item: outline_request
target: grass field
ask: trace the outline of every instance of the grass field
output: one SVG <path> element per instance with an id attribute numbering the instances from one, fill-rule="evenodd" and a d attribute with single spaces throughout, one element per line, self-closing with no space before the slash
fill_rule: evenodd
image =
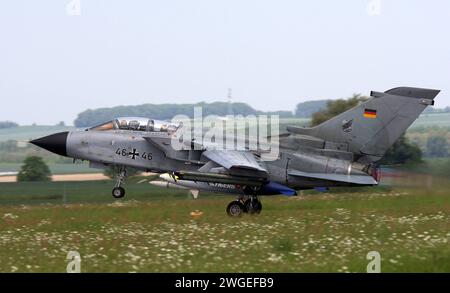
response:
<path id="1" fill-rule="evenodd" d="M 368 261 L 365 257 L 369 251 L 378 251 L 381 255 L 381 272 L 450 272 L 450 182 L 446 179 L 434 178 L 432 186 L 418 183 L 416 187 L 380 187 L 320 194 L 306 191 L 302 196 L 288 198 L 279 196 L 263 198 L 263 211 L 261 215 L 232 219 L 225 214 L 225 208 L 232 196 L 201 194 L 198 200 L 189 199 L 186 191 L 174 189 L 162 189 L 134 181 L 127 184 L 127 195 L 125 199 L 116 201 L 109 195 L 113 181 L 90 182 L 18 183 L 0 183 L 0 272 L 64 272 L 67 265 L 66 255 L 70 251 L 78 251 L 81 256 L 81 271 L 86 272 L 365 272 Z M 199 219 L 191 219 L 190 212 L 199 209 L 205 214 Z"/>

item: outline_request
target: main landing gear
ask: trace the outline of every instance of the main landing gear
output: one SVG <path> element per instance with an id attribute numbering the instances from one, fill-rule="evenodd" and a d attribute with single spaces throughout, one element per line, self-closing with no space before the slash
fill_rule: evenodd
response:
<path id="1" fill-rule="evenodd" d="M 260 214 L 262 210 L 262 206 L 261 202 L 256 195 L 250 195 L 252 196 L 245 195 L 243 196 L 239 196 L 236 200 L 229 203 L 226 210 L 228 215 L 233 217 L 237 217 L 241 216 L 245 213 L 252 214 Z"/>
<path id="2" fill-rule="evenodd" d="M 115 186 L 112 191 L 112 194 L 114 198 L 121 198 L 125 196 L 125 189 L 122 187 L 120 186 L 124 183 L 126 176 L 126 170 L 124 167 L 120 167 L 117 176 L 117 178 Z"/>

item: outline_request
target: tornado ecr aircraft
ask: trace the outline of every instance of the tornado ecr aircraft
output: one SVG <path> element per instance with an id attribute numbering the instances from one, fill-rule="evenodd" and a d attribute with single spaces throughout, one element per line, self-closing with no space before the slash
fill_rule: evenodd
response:
<path id="1" fill-rule="evenodd" d="M 346 186 L 373 186 L 378 184 L 380 179 L 377 163 L 427 106 L 434 105 L 434 98 L 438 95 L 439 90 L 405 87 L 401 87 L 382 92 L 371 92 L 369 99 L 353 108 L 317 126 L 310 128 L 291 126 L 286 128 L 288 132 L 277 135 L 279 151 L 273 160 L 261 160 L 263 153 L 257 149 L 231 150 L 218 149 L 192 140 L 190 144 L 198 146 L 177 151 L 170 143 L 181 124 L 144 118 L 118 118 L 84 130 L 57 133 L 30 141 L 34 144 L 54 153 L 76 159 L 89 161 L 91 167 L 100 168 L 115 166 L 119 170 L 116 183 L 111 194 L 116 198 L 122 198 L 126 193 L 122 186 L 126 177 L 126 169 L 130 167 L 145 171 L 161 173 L 159 184 L 190 189 L 236 194 L 237 198 L 228 205 L 226 211 L 231 216 L 239 216 L 245 213 L 259 214 L 263 208 L 259 196 L 284 194 L 289 196 L 296 195 L 298 190 Z"/>

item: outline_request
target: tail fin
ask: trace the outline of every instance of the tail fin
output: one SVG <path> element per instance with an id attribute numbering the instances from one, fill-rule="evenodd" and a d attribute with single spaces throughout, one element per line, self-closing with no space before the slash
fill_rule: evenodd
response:
<path id="1" fill-rule="evenodd" d="M 299 134 L 312 136 L 324 139 L 330 148 L 335 148 L 352 152 L 358 157 L 360 157 L 362 163 L 368 163 L 378 161 L 385 153 L 416 119 L 428 105 L 434 105 L 434 98 L 439 94 L 439 90 L 406 87 L 399 87 L 387 91 L 383 93 L 377 92 L 371 92 L 371 98 L 365 102 L 315 127 L 311 128 L 288 127 L 288 131 Z"/>

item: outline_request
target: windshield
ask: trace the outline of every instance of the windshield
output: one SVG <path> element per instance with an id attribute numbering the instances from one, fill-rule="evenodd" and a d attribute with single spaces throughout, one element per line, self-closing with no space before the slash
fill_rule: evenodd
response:
<path id="1" fill-rule="evenodd" d="M 121 117 L 123 118 L 118 118 L 116 119 L 118 126 L 119 129 L 124 130 L 143 131 L 147 131 L 147 127 L 149 119 L 145 118 L 133 117 Z"/>
<path id="2" fill-rule="evenodd" d="M 89 128 L 89 130 L 98 131 L 103 131 L 112 130 L 117 128 L 113 120 L 106 122 L 96 126 Z"/>
<path id="3" fill-rule="evenodd" d="M 136 117 L 120 117 L 93 127 L 89 128 L 89 130 L 97 131 L 118 130 L 116 129 L 125 130 L 137 131 L 158 132 L 162 132 L 173 133 L 178 129 L 180 125 L 166 121 L 156 120 L 146 118 Z"/>
<path id="4" fill-rule="evenodd" d="M 150 120 L 149 128 L 148 131 L 155 132 L 170 132 L 170 133 L 174 132 L 178 129 L 180 125 L 178 124 L 171 123 L 166 121 L 154 120 Z"/>

